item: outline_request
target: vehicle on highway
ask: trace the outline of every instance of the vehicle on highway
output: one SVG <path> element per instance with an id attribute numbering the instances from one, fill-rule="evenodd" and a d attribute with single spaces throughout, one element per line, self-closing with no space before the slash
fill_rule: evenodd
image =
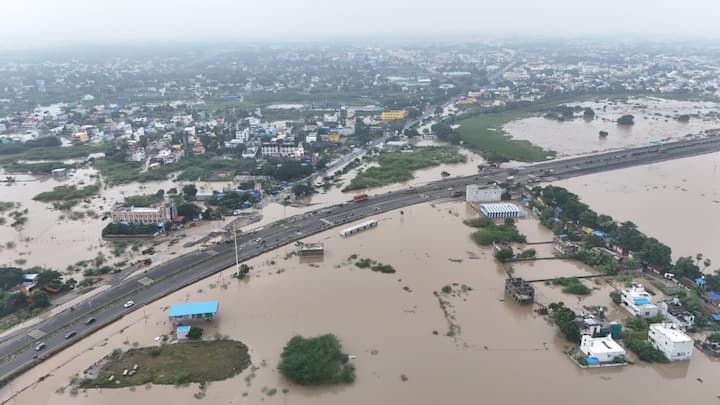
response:
<path id="1" fill-rule="evenodd" d="M 369 197 L 368 195 L 363 193 L 364 194 L 358 194 L 354 196 L 353 197 L 353 201 L 359 202 L 360 201 L 364 201 L 368 199 Z"/>
<path id="2" fill-rule="evenodd" d="M 88 318 L 85 322 L 86 325 L 89 325 L 95 322 L 96 320 L 96 318 L 92 317 L 90 318 Z"/>
<path id="3" fill-rule="evenodd" d="M 133 306 L 134 305 L 134 301 L 132 300 L 127 301 L 124 305 L 123 304 L 124 308 L 129 308 Z"/>
<path id="4" fill-rule="evenodd" d="M 463 190 L 453 190 L 451 196 L 454 197 L 459 197 L 464 195 L 465 193 L 465 191 Z"/>
<path id="5" fill-rule="evenodd" d="M 35 351 L 39 351 L 45 348 L 46 346 L 46 344 L 44 343 L 39 343 L 39 344 L 35 346 Z"/>
<path id="6" fill-rule="evenodd" d="M 77 335 L 77 333 L 76 331 L 73 331 L 69 332 L 65 335 L 65 339 L 69 339 Z"/>

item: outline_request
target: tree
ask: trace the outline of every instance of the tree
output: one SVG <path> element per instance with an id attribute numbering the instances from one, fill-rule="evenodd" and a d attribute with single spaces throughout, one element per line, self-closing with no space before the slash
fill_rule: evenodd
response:
<path id="1" fill-rule="evenodd" d="M 299 335 L 292 337 L 283 350 L 278 368 L 281 374 L 293 382 L 305 386 L 342 383 L 350 383 L 354 381 L 355 375 L 355 369 L 353 365 L 348 363 L 348 356 L 342 353 L 342 349 L 337 337 L 331 334 L 310 338 L 305 338 Z"/>
<path id="2" fill-rule="evenodd" d="M 599 236 L 591 234 L 586 236 L 583 240 L 583 247 L 586 249 L 590 249 L 594 247 L 600 247 L 605 246 L 605 242 L 603 238 Z"/>
<path id="3" fill-rule="evenodd" d="M 38 275 L 36 279 L 36 285 L 38 288 L 51 287 L 55 287 L 59 288 L 62 284 L 62 275 L 60 272 L 52 270 L 42 270 Z"/>
<path id="4" fill-rule="evenodd" d="M 702 275 L 698 266 L 694 262 L 692 257 L 688 256 L 678 258 L 673 268 L 673 273 L 680 277 L 685 277 L 693 280 L 693 279 L 701 277 Z"/>
<path id="5" fill-rule="evenodd" d="M 201 338 L 204 332 L 203 328 L 202 328 L 195 326 L 191 326 L 190 330 L 187 333 L 187 337 L 188 339 L 197 340 Z"/>
<path id="6" fill-rule="evenodd" d="M 20 284 L 23 280 L 23 273 L 20 268 L 12 267 L 0 267 L 0 289 L 4 290 L 8 290 Z"/>
<path id="7" fill-rule="evenodd" d="M 632 115 L 624 115 L 617 119 L 617 124 L 620 125 L 633 125 L 634 123 L 634 116 Z"/>
<path id="8" fill-rule="evenodd" d="M 496 257 L 499 261 L 504 262 L 514 257 L 514 252 L 512 248 L 511 247 L 507 247 L 500 250 L 496 253 Z"/>
<path id="9" fill-rule="evenodd" d="M 49 297 L 47 293 L 41 290 L 36 290 L 31 293 L 32 308 L 44 308 L 49 306 L 50 302 Z"/>
<path id="10" fill-rule="evenodd" d="M 703 254 L 701 253 L 697 253 L 695 257 L 696 261 L 696 263 L 699 267 L 700 260 L 701 262 L 703 258 Z"/>
<path id="11" fill-rule="evenodd" d="M 184 186 L 183 186 L 182 190 L 184 195 L 186 199 L 190 201 L 195 200 L 196 195 L 198 190 L 194 184 L 188 184 Z"/>
<path id="12" fill-rule="evenodd" d="M 703 262 L 704 268 L 703 266 L 703 271 L 704 271 L 711 266 L 712 262 L 710 258 L 705 258 Z"/>
<path id="13" fill-rule="evenodd" d="M 200 208 L 196 205 L 192 203 L 183 203 L 177 206 L 177 214 L 184 217 L 188 219 L 192 219 L 198 217 L 201 212 Z"/>
<path id="14" fill-rule="evenodd" d="M 645 238 L 643 234 L 639 231 L 634 223 L 630 221 L 626 221 L 621 224 L 616 231 L 615 238 L 618 244 L 624 249 L 632 251 L 638 251 L 642 248 Z"/>
<path id="15" fill-rule="evenodd" d="M 78 283 L 77 280 L 71 277 L 66 280 L 63 287 L 65 289 L 74 289 Z"/>
<path id="16" fill-rule="evenodd" d="M 297 197 L 300 197 L 310 195 L 314 193 L 314 189 L 308 184 L 303 182 L 298 182 L 293 185 L 292 190 L 293 194 Z"/>
<path id="17" fill-rule="evenodd" d="M 663 268 L 669 268 L 671 265 L 671 249 L 654 238 L 647 238 L 643 243 L 643 245 L 639 255 L 642 259 L 649 263 L 660 266 Z"/>
<path id="18" fill-rule="evenodd" d="M 598 223 L 598 214 L 589 209 L 582 212 L 579 217 L 580 224 L 592 228 L 596 228 Z"/>

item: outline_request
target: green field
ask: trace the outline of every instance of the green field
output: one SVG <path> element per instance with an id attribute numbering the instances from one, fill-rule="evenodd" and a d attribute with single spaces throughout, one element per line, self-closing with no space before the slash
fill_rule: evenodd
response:
<path id="1" fill-rule="evenodd" d="M 481 154 L 490 162 L 514 161 L 533 162 L 542 161 L 554 156 L 555 152 L 546 150 L 525 140 L 512 139 L 502 128 L 507 123 L 514 120 L 524 118 L 531 115 L 526 111 L 517 110 L 503 112 L 485 113 L 459 121 L 460 127 L 456 129 L 462 140 L 464 146 Z"/>
<path id="2" fill-rule="evenodd" d="M 446 163 L 462 163 L 466 161 L 466 157 L 459 153 L 459 148 L 452 146 L 435 146 L 431 147 L 417 147 L 411 152 L 391 152 L 381 153 L 377 160 L 380 166 L 372 167 L 357 174 L 343 191 L 347 191 L 385 186 L 385 185 L 407 181 L 413 179 L 413 171 L 435 166 Z"/>
<path id="3" fill-rule="evenodd" d="M 213 341 L 197 341 L 143 348 L 134 348 L 124 352 L 117 350 L 107 357 L 97 374 L 97 379 L 83 379 L 78 384 L 84 388 L 118 388 L 137 385 L 154 384 L 182 385 L 194 382 L 221 381 L 238 374 L 251 364 L 247 346 L 241 342 L 229 340 L 215 340 Z M 137 372 L 131 376 L 123 376 L 123 371 L 132 369 L 134 365 L 138 365 Z M 113 375 L 113 382 L 108 380 Z"/>

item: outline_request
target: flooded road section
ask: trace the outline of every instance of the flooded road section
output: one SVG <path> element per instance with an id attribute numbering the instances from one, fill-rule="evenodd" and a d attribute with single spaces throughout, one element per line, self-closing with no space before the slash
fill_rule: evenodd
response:
<path id="1" fill-rule="evenodd" d="M 681 138 L 690 134 L 694 135 L 710 129 L 720 128 L 720 117 L 716 114 L 719 107 L 718 103 L 681 101 L 652 98 L 631 99 L 626 102 L 602 100 L 598 102 L 567 103 L 570 107 L 578 105 L 592 108 L 596 115 L 591 121 L 580 118 L 564 121 L 535 117 L 513 121 L 502 127 L 514 138 L 527 140 L 544 148 L 556 151 L 560 157 L 634 146 L 645 145 L 652 141 Z M 624 114 L 633 115 L 635 124 L 631 126 L 617 125 L 616 120 Z M 690 118 L 689 122 L 680 122 L 675 118 L 682 114 L 697 115 Z M 600 130 L 609 133 L 606 137 L 599 136 Z"/>
<path id="2" fill-rule="evenodd" d="M 710 154 L 563 180 L 554 183 L 575 193 L 596 212 L 610 215 L 618 221 L 630 220 L 637 224 L 642 231 L 672 247 L 674 258 L 702 253 L 715 262 L 711 268 L 718 268 L 720 263 L 720 153 Z"/>
<path id="3" fill-rule="evenodd" d="M 301 263 L 290 245 L 251 260 L 251 279 L 240 281 L 230 278 L 230 270 L 179 291 L 129 315 L 38 366 L 0 390 L 2 400 L 29 386 L 14 399 L 19 403 L 63 405 L 93 404 L 124 405 L 129 403 L 224 404 L 290 403 L 299 404 L 357 404 L 380 403 L 409 404 L 468 403 L 516 404 L 522 403 L 551 404 L 577 403 L 599 404 L 636 402 L 714 404 L 720 394 L 718 366 L 697 352 L 690 362 L 651 367 L 638 365 L 617 369 L 580 370 L 564 354 L 565 344 L 555 328 L 528 308 L 503 300 L 504 271 L 496 264 L 488 249 L 475 246 L 468 237 L 472 230 L 461 222 L 472 213 L 461 203 L 413 206 L 377 216 L 379 227 L 344 239 L 333 229 L 306 240 L 325 242 L 325 256 L 321 261 Z M 155 337 L 169 332 L 166 307 L 175 303 L 219 299 L 219 317 L 207 326 L 206 336 L 220 333 L 247 343 L 257 370 L 252 378 L 249 369 L 233 379 L 209 384 L 204 400 L 196 400 L 197 384 L 186 387 L 157 386 L 80 392 L 75 396 L 57 389 L 67 385 L 70 378 L 116 348 L 153 345 Z M 294 334 L 315 335 L 335 332 L 347 353 L 356 355 L 357 379 L 353 385 L 310 389 L 288 384 L 275 370 L 283 346 Z M 347 261 L 352 254 L 392 265 L 398 273 L 384 274 L 361 269 Z M 520 225 L 531 240 L 550 237 L 533 220 L 523 220 Z M 549 262 L 519 271 L 553 273 L 560 262 Z M 451 284 L 454 293 L 441 296 L 446 312 L 434 293 Z M 263 388 L 278 388 L 276 396 L 263 395 Z"/>

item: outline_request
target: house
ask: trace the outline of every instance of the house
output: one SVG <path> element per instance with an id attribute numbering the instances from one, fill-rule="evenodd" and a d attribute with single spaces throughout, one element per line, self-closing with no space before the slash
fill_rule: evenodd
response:
<path id="1" fill-rule="evenodd" d="M 384 121 L 401 120 L 406 118 L 408 113 L 406 110 L 400 110 L 398 111 L 386 111 L 381 113 L 381 119 Z"/>
<path id="2" fill-rule="evenodd" d="M 580 350 L 588 357 L 588 363 L 608 363 L 613 362 L 619 357 L 625 357 L 625 351 L 610 335 L 603 337 L 597 337 L 595 338 L 589 335 L 583 335 L 581 338 Z"/>
<path id="3" fill-rule="evenodd" d="M 189 333 L 191 326 L 187 325 L 181 325 L 176 328 L 176 334 L 177 340 L 183 340 L 187 339 L 187 334 Z"/>
<path id="4" fill-rule="evenodd" d="M 125 222 L 131 224 L 159 224 L 171 221 L 173 217 L 177 215 L 176 207 L 174 201 L 160 207 L 121 207 L 115 210 L 111 214 L 112 222 Z"/>
<path id="5" fill-rule="evenodd" d="M 653 347 L 663 352 L 666 357 L 671 361 L 684 360 L 689 360 L 692 354 L 694 341 L 682 331 L 670 323 L 658 323 L 649 325 L 648 340 Z"/>
<path id="6" fill-rule="evenodd" d="M 691 312 L 687 311 L 677 298 L 676 298 L 671 301 L 660 302 L 658 305 L 660 313 L 675 326 L 682 330 L 686 330 L 694 325 L 695 317 Z"/>
<path id="7" fill-rule="evenodd" d="M 562 255 L 567 255 L 575 253 L 579 250 L 579 245 L 569 240 L 566 234 L 562 234 L 554 237 L 553 240 L 553 246 L 556 252 Z"/>
<path id="8" fill-rule="evenodd" d="M 192 303 L 171 305 L 168 316 L 171 322 L 176 323 L 198 320 L 205 320 L 209 321 L 215 319 L 217 316 L 219 301 L 209 301 L 207 302 Z"/>
<path id="9" fill-rule="evenodd" d="M 622 306 L 632 314 L 634 315 L 638 315 L 645 318 L 651 318 L 657 315 L 659 311 L 657 306 L 651 302 L 650 295 L 645 290 L 643 286 L 639 284 L 632 284 L 632 286 L 621 291 L 621 298 Z"/>

